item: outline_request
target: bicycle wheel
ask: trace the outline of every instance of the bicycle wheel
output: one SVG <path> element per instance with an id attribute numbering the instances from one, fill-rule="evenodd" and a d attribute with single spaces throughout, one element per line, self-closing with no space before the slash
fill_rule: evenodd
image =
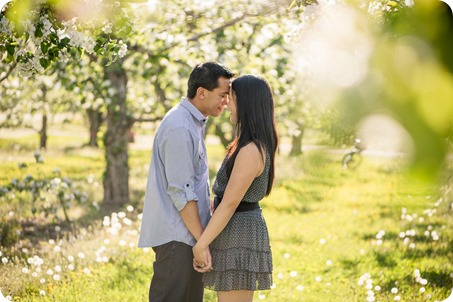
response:
<path id="1" fill-rule="evenodd" d="M 357 154 L 348 154 L 345 156 L 345 160 L 343 164 L 343 168 L 346 169 L 346 168 L 354 170 L 355 169 L 361 164 L 362 160 L 362 156 L 361 156 Z M 350 156 L 347 156 L 348 155 Z"/>
<path id="2" fill-rule="evenodd" d="M 341 162 L 342 162 L 342 165 L 343 169 L 347 169 L 348 167 L 348 165 L 352 158 L 352 154 L 350 153 L 348 153 L 344 155 Z"/>

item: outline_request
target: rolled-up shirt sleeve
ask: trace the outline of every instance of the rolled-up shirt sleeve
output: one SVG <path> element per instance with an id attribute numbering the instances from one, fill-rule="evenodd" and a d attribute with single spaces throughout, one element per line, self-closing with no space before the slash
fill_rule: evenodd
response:
<path id="1" fill-rule="evenodd" d="M 188 201 L 194 200 L 198 202 L 198 198 L 194 191 L 194 179 L 195 175 L 194 162 L 196 151 L 196 146 L 193 142 L 190 132 L 184 128 L 177 128 L 168 133 L 160 145 L 159 150 L 165 171 L 168 184 L 167 192 L 171 199 L 177 210 L 180 211 L 184 208 Z"/>

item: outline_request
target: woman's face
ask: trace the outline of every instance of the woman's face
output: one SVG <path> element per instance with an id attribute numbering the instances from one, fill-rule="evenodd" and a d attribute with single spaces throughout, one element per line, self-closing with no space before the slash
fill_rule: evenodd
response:
<path id="1" fill-rule="evenodd" d="M 237 101 L 236 95 L 234 91 L 230 86 L 229 101 L 227 105 L 227 106 L 230 111 L 230 122 L 234 124 L 238 123 L 237 122 L 237 105 L 236 107 Z"/>

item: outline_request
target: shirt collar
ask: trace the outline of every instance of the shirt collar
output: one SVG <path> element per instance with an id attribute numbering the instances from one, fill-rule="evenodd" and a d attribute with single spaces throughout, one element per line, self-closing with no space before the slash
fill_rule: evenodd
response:
<path id="1" fill-rule="evenodd" d="M 181 100 L 180 104 L 184 107 L 201 123 L 206 124 L 208 118 L 206 117 L 192 104 L 187 97 L 182 97 Z"/>

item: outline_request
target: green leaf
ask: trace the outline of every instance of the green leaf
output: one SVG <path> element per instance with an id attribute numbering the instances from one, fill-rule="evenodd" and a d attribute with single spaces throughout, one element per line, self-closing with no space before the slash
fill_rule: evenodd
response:
<path id="1" fill-rule="evenodd" d="M 42 57 L 39 61 L 41 66 L 45 69 L 49 66 L 49 61 L 47 59 L 43 58 Z"/>
<path id="2" fill-rule="evenodd" d="M 5 61 L 6 63 L 10 63 L 14 61 L 14 56 L 13 56 L 9 54 L 8 54 Z"/>
<path id="3" fill-rule="evenodd" d="M 50 41 L 54 44 L 58 44 L 59 40 L 59 39 L 58 35 L 54 32 L 53 32 L 49 35 Z"/>
<path id="4" fill-rule="evenodd" d="M 42 53 L 47 53 L 49 45 L 48 44 L 46 41 L 42 41 L 44 42 L 41 42 L 41 49 Z"/>
<path id="5" fill-rule="evenodd" d="M 293 1 L 292 2 L 289 7 L 289 9 L 290 11 L 293 7 L 297 5 L 299 8 L 301 4 L 301 1 L 295 0 Z"/>
<path id="6" fill-rule="evenodd" d="M 36 29 L 35 33 L 35 37 L 39 37 L 38 38 L 43 36 L 43 34 L 41 28 L 38 26 Z"/>
<path id="7" fill-rule="evenodd" d="M 62 49 L 62 48 L 67 46 L 69 44 L 70 40 L 70 38 L 66 37 L 62 39 L 59 44 L 59 48 Z"/>
<path id="8" fill-rule="evenodd" d="M 98 38 L 96 42 L 99 44 L 104 44 L 107 40 L 107 39 L 101 36 L 99 37 Z"/>
<path id="9" fill-rule="evenodd" d="M 60 50 L 58 47 L 59 46 L 54 46 L 49 49 L 49 53 L 56 54 L 58 54 Z"/>
<path id="10" fill-rule="evenodd" d="M 10 44 L 9 43 L 6 47 L 8 55 L 9 55 L 13 56 L 15 52 L 15 46 Z"/>

